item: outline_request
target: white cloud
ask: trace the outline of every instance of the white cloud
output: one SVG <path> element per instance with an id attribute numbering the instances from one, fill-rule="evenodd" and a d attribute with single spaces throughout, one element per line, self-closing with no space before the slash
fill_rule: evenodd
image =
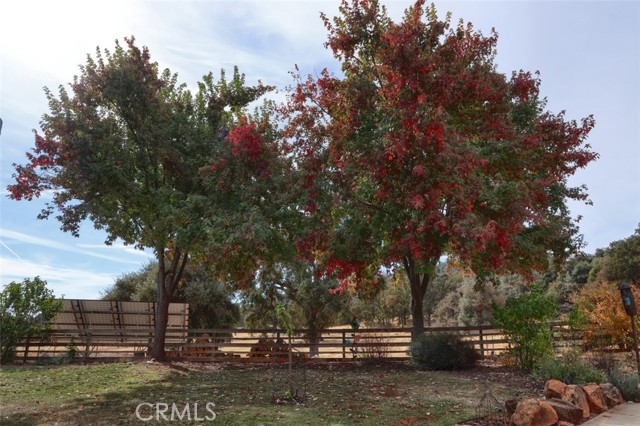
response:
<path id="1" fill-rule="evenodd" d="M 10 240 L 31 245 L 80 254 L 114 262 L 129 264 L 139 264 L 139 261 L 135 261 L 130 259 L 102 254 L 80 248 L 77 246 L 73 246 L 63 243 L 54 240 L 36 237 L 22 233 L 2 228 L 0 228 L 0 238 L 5 241 Z"/>
<path id="2" fill-rule="evenodd" d="M 140 256 L 147 258 L 154 258 L 154 255 L 146 251 L 141 250 L 134 247 L 122 244 L 114 244 L 110 245 L 102 244 L 92 244 L 82 243 L 77 245 L 79 247 L 90 249 L 118 251 L 133 255 Z"/>
<path id="3" fill-rule="evenodd" d="M 12 258 L 0 256 L 0 284 L 5 285 L 12 281 L 19 282 L 26 278 L 32 278 L 37 276 L 48 282 L 48 287 L 54 291 L 55 295 L 59 297 L 63 295 L 67 298 L 81 298 L 92 299 L 99 298 L 99 294 L 112 284 L 117 277 L 117 274 L 99 273 L 84 269 L 61 268 L 49 265 L 28 261 L 22 261 Z"/>

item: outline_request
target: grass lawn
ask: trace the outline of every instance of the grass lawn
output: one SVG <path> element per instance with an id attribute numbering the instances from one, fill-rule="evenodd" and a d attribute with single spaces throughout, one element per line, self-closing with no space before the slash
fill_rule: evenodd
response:
<path id="1" fill-rule="evenodd" d="M 279 405 L 272 402 L 272 378 L 286 378 L 286 371 L 266 365 L 169 364 L 135 363 L 41 366 L 4 366 L 0 368 L 0 425 L 125 425 L 164 424 L 295 425 L 451 425 L 461 420 L 475 417 L 475 406 L 488 387 L 500 401 L 515 397 L 517 390 L 502 383 L 493 383 L 480 371 L 457 373 L 419 371 L 404 363 L 377 365 L 358 365 L 324 364 L 306 367 L 306 398 L 304 404 Z M 181 413 L 188 403 L 192 421 L 187 421 L 186 413 L 181 421 L 175 416 L 175 421 L 152 420 L 144 422 L 136 418 L 136 406 L 145 402 L 149 404 L 166 403 L 170 407 L 166 414 L 169 419 L 173 403 Z M 212 417 L 205 407 L 206 403 L 214 403 L 215 420 L 195 422 L 194 403 L 198 403 L 198 418 Z M 154 415 L 150 405 L 145 405 L 140 412 L 144 419 Z"/>

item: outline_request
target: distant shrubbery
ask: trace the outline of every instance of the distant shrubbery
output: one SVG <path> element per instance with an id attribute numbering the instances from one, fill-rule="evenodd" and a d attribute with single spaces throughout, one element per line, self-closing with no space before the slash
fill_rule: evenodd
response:
<path id="1" fill-rule="evenodd" d="M 597 368 L 592 364 L 580 358 L 580 353 L 576 351 L 569 351 L 559 358 L 553 357 L 549 357 L 542 360 L 537 363 L 534 368 L 534 375 L 545 380 L 554 379 L 559 380 L 567 384 L 603 383 L 607 381 L 606 374 Z"/>
<path id="2" fill-rule="evenodd" d="M 472 344 L 463 340 L 459 335 L 448 333 L 439 333 L 435 334 L 422 335 L 411 345 L 411 355 L 414 363 L 420 367 L 430 370 L 453 370 L 473 367 L 480 358 L 479 352 L 475 350 Z"/>

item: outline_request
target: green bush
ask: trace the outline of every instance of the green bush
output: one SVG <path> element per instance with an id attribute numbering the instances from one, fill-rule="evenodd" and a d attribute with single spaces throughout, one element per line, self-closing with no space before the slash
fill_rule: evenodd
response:
<path id="1" fill-rule="evenodd" d="M 435 333 L 437 334 L 422 335 L 411 345 L 411 354 L 413 362 L 421 368 L 432 370 L 453 370 L 473 367 L 480 358 L 480 354 L 476 351 L 471 343 L 465 341 L 458 335 L 450 333 Z"/>
<path id="2" fill-rule="evenodd" d="M 493 305 L 495 321 L 507 336 L 510 342 L 514 345 L 510 351 L 514 358 L 518 367 L 531 372 L 536 362 L 552 354 L 553 350 L 553 337 L 550 322 L 555 316 L 559 308 L 558 303 L 552 298 L 545 294 L 540 283 L 532 286 L 531 291 L 516 298 L 509 299 L 504 307 Z"/>
<path id="3" fill-rule="evenodd" d="M 0 295 L 0 364 L 12 361 L 15 356 L 15 350 L 25 339 L 42 337 L 48 330 L 48 324 L 62 308 L 62 302 L 55 299 L 52 291 L 46 288 L 47 283 L 38 277 L 32 279 L 24 279 L 21 283 L 13 282 L 6 285 Z"/>
<path id="4" fill-rule="evenodd" d="M 640 401 L 640 387 L 639 389 L 640 381 L 637 372 L 633 372 L 623 371 L 619 369 L 614 369 L 609 374 L 608 381 L 619 389 L 623 397 L 627 401 L 633 401 L 637 402 Z"/>
<path id="5" fill-rule="evenodd" d="M 568 384 L 602 383 L 606 382 L 606 374 L 590 363 L 581 359 L 578 351 L 569 351 L 559 358 L 553 357 L 547 357 L 537 363 L 534 368 L 534 376 L 538 377 L 545 380 L 556 379 Z"/>

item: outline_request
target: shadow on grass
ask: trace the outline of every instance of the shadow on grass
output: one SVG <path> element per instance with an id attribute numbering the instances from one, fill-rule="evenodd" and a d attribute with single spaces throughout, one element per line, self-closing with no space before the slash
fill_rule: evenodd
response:
<path id="1" fill-rule="evenodd" d="M 87 381 L 87 386 L 97 391 L 62 395 L 61 399 L 52 400 L 46 407 L 28 400 L 29 407 L 0 415 L 2 425 L 98 425 L 189 424 L 266 425 L 334 424 L 351 425 L 405 424 L 404 419 L 411 424 L 448 425 L 469 417 L 455 397 L 436 398 L 430 389 L 437 381 L 450 379 L 437 376 L 425 384 L 426 375 L 404 365 L 384 365 L 358 368 L 352 364 L 343 365 L 310 366 L 306 372 L 308 383 L 305 405 L 290 404 L 278 405 L 272 402 L 273 377 L 287 375 L 285 366 L 201 366 L 194 368 L 178 364 L 142 363 L 115 370 L 132 377 L 141 372 L 155 372 L 152 379 L 148 374 L 138 383 L 130 381 L 114 387 L 115 374 L 103 374 L 109 367 L 94 370 L 90 368 L 73 370 L 73 374 L 96 374 L 96 379 Z M 39 374 L 45 375 L 60 365 L 34 370 Z M 136 416 L 136 408 L 143 403 L 138 412 L 143 421 Z M 453 383 L 443 383 L 448 389 Z M 211 411 L 215 412 L 216 418 L 212 419 Z M 36 398 L 38 393 L 33 393 L 31 399 Z M 195 403 L 198 407 L 196 419 Z"/>

